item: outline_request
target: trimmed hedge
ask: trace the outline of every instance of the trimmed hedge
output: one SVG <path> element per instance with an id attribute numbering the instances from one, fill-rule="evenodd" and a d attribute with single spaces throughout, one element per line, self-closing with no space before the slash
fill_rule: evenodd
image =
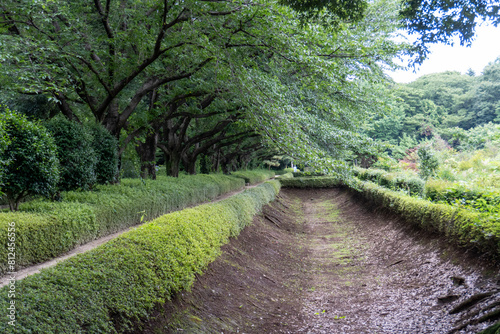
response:
<path id="1" fill-rule="evenodd" d="M 315 172 L 303 171 L 299 171 L 297 172 L 293 172 L 293 176 L 296 177 L 312 177 L 325 176 L 325 174 L 321 172 Z"/>
<path id="2" fill-rule="evenodd" d="M 150 220 L 168 212 L 184 208 L 191 205 L 212 199 L 220 195 L 244 187 L 244 181 L 239 178 L 222 175 L 195 175 L 176 178 L 161 176 L 156 180 L 124 179 L 120 185 L 105 185 L 97 186 L 94 192 L 78 192 L 72 191 L 63 193 L 63 202 L 52 202 L 43 200 L 32 201 L 21 205 L 19 213 L 0 213 L 0 244 L 6 245 L 8 224 L 15 221 L 16 237 L 16 265 L 20 267 L 41 262 L 53 258 L 70 250 L 81 244 L 137 224 L 145 219 Z M 0 273 L 7 272 L 7 252 L 0 252 Z"/>
<path id="3" fill-rule="evenodd" d="M 222 201 L 164 215 L 88 252 L 74 257 L 40 273 L 16 282 L 16 314 L 16 326 L 8 326 L 7 308 L 10 304 L 8 285 L 0 290 L 0 308 L 6 311 L 0 324 L 0 333 L 58 333 L 63 330 L 67 333 L 120 333 L 131 329 L 147 319 L 155 306 L 169 300 L 173 294 L 190 287 L 195 279 L 195 274 L 199 273 L 220 254 L 220 247 L 227 242 L 229 237 L 238 235 L 242 228 L 252 222 L 253 216 L 279 192 L 279 182 L 271 181 Z"/>
<path id="4" fill-rule="evenodd" d="M 411 195 L 423 196 L 424 192 L 425 185 L 425 181 L 416 176 L 411 176 L 387 172 L 387 171 L 375 169 L 371 169 L 355 168 L 354 173 L 360 180 L 365 181 L 371 181 L 389 189 L 396 190 L 402 190 L 407 192 Z"/>
<path id="5" fill-rule="evenodd" d="M 491 253 L 495 256 L 500 255 L 500 217 L 488 216 L 483 215 L 478 212 L 468 210 L 446 204 L 440 204 L 431 202 L 423 199 L 412 197 L 402 193 L 390 190 L 371 182 L 366 182 L 358 181 L 353 188 L 362 194 L 362 196 L 376 204 L 385 208 L 399 215 L 408 221 L 413 222 L 426 229 L 436 231 L 442 233 L 452 240 L 462 245 L 472 245 L 483 251 Z"/>
<path id="6" fill-rule="evenodd" d="M 282 179 L 290 179 L 294 177 L 293 173 L 284 173 L 286 174 L 282 174 L 278 176 L 277 177 L 277 178 Z"/>
<path id="7" fill-rule="evenodd" d="M 231 175 L 232 176 L 244 179 L 246 183 L 254 184 L 265 181 L 266 180 L 274 177 L 275 175 L 274 171 L 270 170 L 260 169 L 262 170 L 252 170 L 240 171 L 232 172 Z"/>
<path id="8" fill-rule="evenodd" d="M 295 178 L 288 179 L 280 179 L 282 187 L 297 188 L 322 188 L 337 187 L 342 185 L 342 181 L 338 178 L 334 177 L 311 177 Z"/>

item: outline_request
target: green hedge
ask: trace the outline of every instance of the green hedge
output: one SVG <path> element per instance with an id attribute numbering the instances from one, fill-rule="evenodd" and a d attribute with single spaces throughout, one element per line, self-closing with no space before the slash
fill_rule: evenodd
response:
<path id="1" fill-rule="evenodd" d="M 240 171 L 232 172 L 231 175 L 232 176 L 244 179 L 246 183 L 254 184 L 265 181 L 266 180 L 274 177 L 275 176 L 275 172 L 271 170 L 268 170 L 263 169 L 259 170 L 252 170 Z"/>
<path id="2" fill-rule="evenodd" d="M 25 266 L 47 260 L 64 253 L 79 245 L 136 224 L 144 220 L 150 220 L 168 212 L 184 208 L 191 205 L 212 199 L 220 195 L 243 187 L 245 182 L 240 178 L 218 175 L 207 175 L 182 176 L 178 178 L 159 176 L 157 180 L 124 179 L 120 185 L 107 185 L 97 186 L 94 192 L 63 192 L 63 202 L 52 202 L 44 200 L 38 200 L 22 204 L 19 213 L 0 213 L 0 245 L 6 245 L 8 224 L 15 221 L 16 237 L 16 266 Z M 0 252 L 0 273 L 7 271 L 7 252 Z"/>
<path id="3" fill-rule="evenodd" d="M 354 173 L 361 181 L 371 181 L 389 189 L 396 190 L 401 190 L 405 191 L 411 195 L 424 196 L 425 181 L 416 176 L 405 175 L 405 174 L 390 173 L 384 170 L 372 169 L 355 168 Z"/>
<path id="4" fill-rule="evenodd" d="M 280 179 L 281 184 L 283 187 L 296 188 L 323 188 L 336 187 L 341 186 L 342 182 L 339 178 L 333 177 L 314 177 L 294 178 L 296 177 L 289 179 Z"/>
<path id="5" fill-rule="evenodd" d="M 468 210 L 446 204 L 440 204 L 431 202 L 423 199 L 412 197 L 402 193 L 390 190 L 371 182 L 366 182 L 358 181 L 353 188 L 362 194 L 362 196 L 376 204 L 396 213 L 408 221 L 413 222 L 424 228 L 442 233 L 450 239 L 455 241 L 462 245 L 472 245 L 483 251 L 492 253 L 495 256 L 500 255 L 500 216 L 486 216 L 478 212 Z"/>
<path id="6" fill-rule="evenodd" d="M 294 177 L 293 173 L 284 173 L 286 174 L 282 174 L 277 177 L 280 179 L 290 179 Z"/>
<path id="7" fill-rule="evenodd" d="M 293 172 L 293 176 L 296 177 L 312 177 L 325 176 L 325 174 L 321 172 L 317 172 L 303 171 L 299 171 L 297 172 Z"/>
<path id="8" fill-rule="evenodd" d="M 279 192 L 279 181 L 271 181 L 222 201 L 179 211 L 162 216 L 127 233 L 91 251 L 74 257 L 40 273 L 16 282 L 16 327 L 8 326 L 7 309 L 9 305 L 8 285 L 0 290 L 0 309 L 4 310 L 0 324 L 0 333 L 108 333 L 125 332 L 145 320 L 156 305 L 170 299 L 173 294 L 190 287 L 195 279 L 195 274 L 199 273 L 220 254 L 220 246 L 228 242 L 228 237 L 238 235 L 243 227 L 251 223 L 254 215 Z"/>

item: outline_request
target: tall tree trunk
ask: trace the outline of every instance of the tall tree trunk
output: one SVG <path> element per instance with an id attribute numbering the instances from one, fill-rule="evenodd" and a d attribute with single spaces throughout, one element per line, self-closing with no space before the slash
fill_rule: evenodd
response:
<path id="1" fill-rule="evenodd" d="M 155 130 L 155 132 L 148 134 L 144 143 L 138 142 L 140 143 L 136 146 L 136 150 L 140 158 L 141 164 L 141 177 L 145 179 L 149 177 L 154 180 L 156 179 L 156 153 L 158 141 L 158 134 Z"/>

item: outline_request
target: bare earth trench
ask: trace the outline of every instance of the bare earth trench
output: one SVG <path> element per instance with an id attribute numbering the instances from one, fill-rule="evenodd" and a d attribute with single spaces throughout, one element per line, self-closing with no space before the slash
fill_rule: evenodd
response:
<path id="1" fill-rule="evenodd" d="M 191 291 L 178 294 L 173 300 L 158 308 L 146 324 L 137 329 L 136 333 L 418 333 L 476 333 L 492 324 L 500 315 L 490 317 L 489 321 L 475 323 L 478 318 L 500 306 L 500 277 L 498 267 L 469 251 L 454 248 L 436 236 L 412 227 L 396 218 L 377 210 L 343 189 L 310 190 L 282 189 L 278 199 L 266 207 L 240 235 L 223 248 L 222 255 L 199 276 Z"/>

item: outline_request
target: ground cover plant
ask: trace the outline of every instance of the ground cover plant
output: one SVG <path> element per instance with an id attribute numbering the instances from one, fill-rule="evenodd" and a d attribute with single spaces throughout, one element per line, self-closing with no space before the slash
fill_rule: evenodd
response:
<path id="1" fill-rule="evenodd" d="M 243 188 L 245 179 L 219 174 L 209 175 L 183 175 L 178 178 L 159 176 L 157 180 L 125 179 L 118 185 L 98 185 L 93 192 L 71 191 L 61 193 L 63 200 L 59 202 L 40 199 L 21 204 L 19 212 L 0 213 L 0 243 L 7 244 L 8 224 L 13 221 L 16 223 L 16 266 L 24 266 L 44 261 L 68 251 L 79 245 L 144 221 L 152 219 L 168 212 L 181 209 L 191 205 L 212 199 L 224 193 Z M 7 271 L 7 253 L 3 251 L 0 255 L 0 272 Z M 255 172 L 254 174 L 268 175 L 268 172 Z"/>
<path id="2" fill-rule="evenodd" d="M 219 202 L 200 206 L 164 215 L 93 250 L 70 259 L 18 282 L 16 288 L 21 291 L 16 300 L 16 326 L 9 326 L 7 321 L 0 322 L 0 332 L 24 333 L 28 332 L 54 333 L 63 328 L 66 332 L 113 333 L 126 331 L 146 319 L 155 306 L 168 300 L 176 293 L 191 286 L 197 274 L 220 254 L 220 247 L 227 242 L 229 237 L 238 235 L 242 228 L 252 222 L 252 217 L 280 191 L 279 181 L 269 181 L 264 184 Z M 7 286 L 0 290 L 0 307 L 7 309 L 9 302 Z"/>

